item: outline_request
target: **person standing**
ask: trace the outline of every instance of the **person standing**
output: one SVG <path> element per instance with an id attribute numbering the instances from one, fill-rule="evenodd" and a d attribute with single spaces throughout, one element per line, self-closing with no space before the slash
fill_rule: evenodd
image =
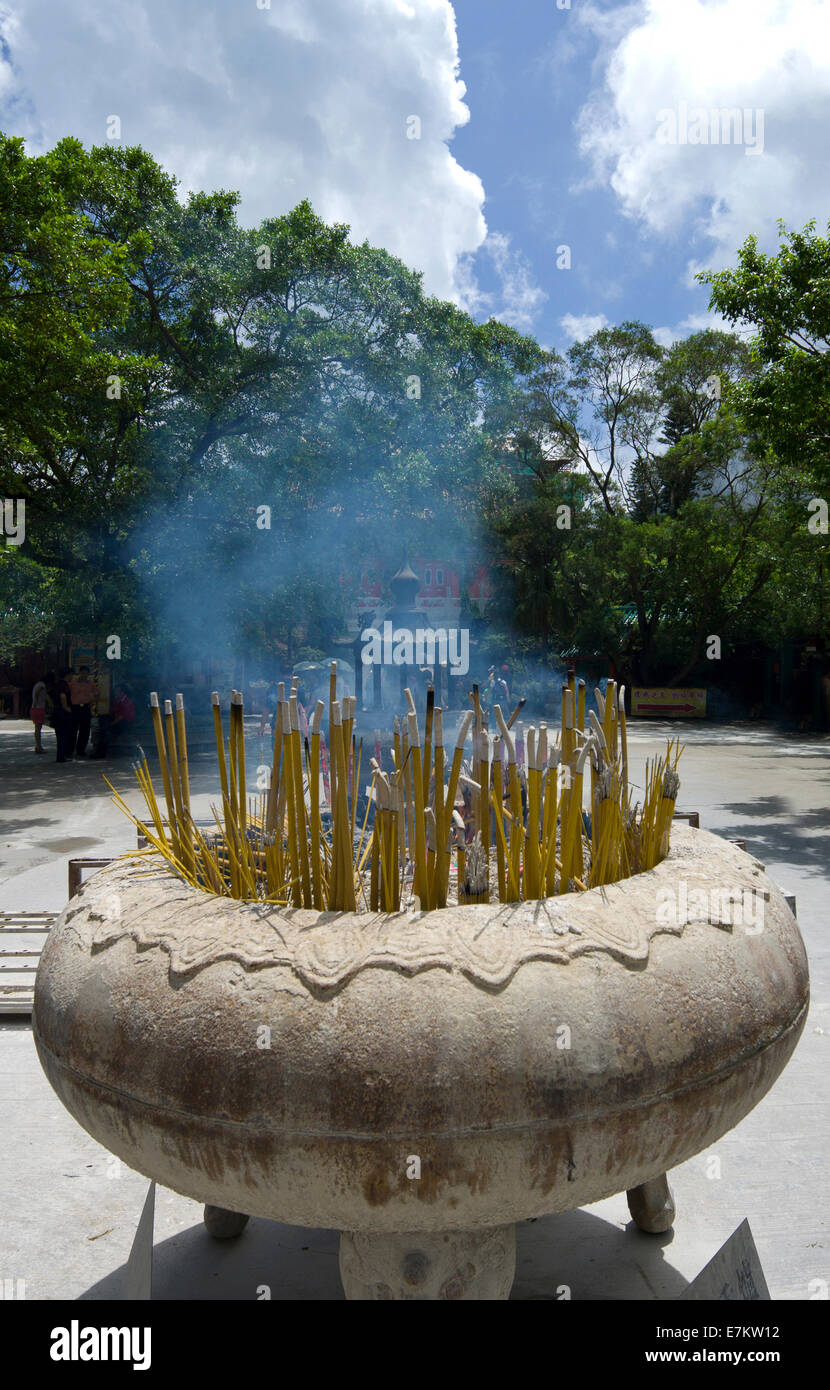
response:
<path id="1" fill-rule="evenodd" d="M 480 694 L 480 700 L 482 711 L 485 717 L 485 727 L 489 727 L 489 719 L 495 699 L 494 700 L 495 682 L 495 668 L 491 666 L 489 669 L 487 678 L 481 687 Z"/>
<path id="2" fill-rule="evenodd" d="M 90 734 L 92 713 L 92 706 L 97 696 L 96 684 L 90 677 L 90 672 L 88 666 L 81 666 L 78 677 L 72 682 L 71 701 L 71 713 L 73 733 L 74 755 L 78 760 L 84 757 Z"/>
<path id="3" fill-rule="evenodd" d="M 823 667 L 820 688 L 822 729 L 826 731 L 830 730 L 830 661 L 825 660 Z"/>
<path id="4" fill-rule="evenodd" d="M 97 759 L 105 757 L 109 747 L 113 743 L 135 724 L 136 714 L 129 687 L 125 685 L 116 685 L 109 720 L 99 719 L 101 726 L 97 749 L 94 755 Z"/>
<path id="5" fill-rule="evenodd" d="M 42 755 L 45 751 L 42 745 L 42 729 L 50 702 L 47 688 L 47 684 L 51 684 L 54 680 L 54 675 L 50 672 L 36 682 L 33 688 L 30 714 L 34 728 L 34 752 Z"/>
<path id="6" fill-rule="evenodd" d="M 792 688 L 794 713 L 798 720 L 798 732 L 804 732 L 810 729 L 812 725 L 813 709 L 813 686 L 812 671 L 806 656 L 802 653 L 798 666 L 793 675 Z"/>
<path id="7" fill-rule="evenodd" d="M 510 696 L 509 695 L 509 689 L 506 678 L 508 673 L 508 668 L 505 664 L 501 669 L 499 675 L 495 677 L 493 687 L 493 704 L 499 704 L 507 717 Z"/>
<path id="8" fill-rule="evenodd" d="M 266 691 L 260 725 L 260 736 L 264 735 L 266 723 L 270 725 L 271 734 L 274 735 L 276 728 L 276 716 L 278 704 L 278 689 L 276 681 L 270 681 Z"/>
<path id="9" fill-rule="evenodd" d="M 50 719 L 51 725 L 55 729 L 57 750 L 55 762 L 64 763 L 70 757 L 73 741 L 73 728 L 70 685 L 67 678 L 72 672 L 65 670 L 59 680 L 52 677 L 51 685 L 47 677 L 47 688 L 52 704 Z"/>

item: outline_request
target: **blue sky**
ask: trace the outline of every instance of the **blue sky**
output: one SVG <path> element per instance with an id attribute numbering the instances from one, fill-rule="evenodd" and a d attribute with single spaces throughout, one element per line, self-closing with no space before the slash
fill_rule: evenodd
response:
<path id="1" fill-rule="evenodd" d="M 485 213 L 489 227 L 510 237 L 510 246 L 526 260 L 530 279 L 548 295 L 535 317 L 535 331 L 547 344 L 562 347 L 569 340 L 560 323 L 564 316 L 605 316 L 614 323 L 630 317 L 658 325 L 676 324 L 692 312 L 705 312 L 709 299 L 705 287 L 689 288 L 684 281 L 690 243 L 681 235 L 662 245 L 657 258 L 653 240 L 623 212 L 609 187 L 587 187 L 588 171 L 580 154 L 576 122 L 591 85 L 591 72 L 599 51 L 597 40 L 574 25 L 575 11 L 557 10 L 549 0 L 530 0 L 513 8 L 497 0 L 455 0 L 461 64 L 472 119 L 456 133 L 453 149 L 460 162 L 480 174 L 486 191 Z M 479 278 L 494 291 L 496 278 L 484 255 L 479 258 Z M 557 246 L 571 247 L 571 270 L 557 268 Z"/>
<path id="2" fill-rule="evenodd" d="M 494 313 L 558 349 L 605 322 L 642 318 L 667 342 L 707 323 L 708 291 L 694 282 L 695 268 L 728 266 L 750 232 L 772 249 L 779 216 L 793 225 L 830 220 L 830 2 L 823 0 L 583 0 L 425 0 L 164 0 L 0 0 L 0 122 L 35 154 L 70 133 L 89 145 L 110 139 L 110 117 L 118 116 L 121 144 L 141 143 L 188 188 L 237 187 L 244 223 L 282 213 L 306 196 L 325 219 L 349 222 L 354 236 L 385 247 L 423 272 L 427 290 L 462 303 L 479 317 Z M 570 247 L 571 269 L 557 269 L 557 246 Z M 722 139 L 719 111 L 738 112 L 743 125 L 725 124 Z M 413 115 L 420 123 L 417 140 L 407 128 Z M 692 124 L 714 111 L 716 124 Z"/>
<path id="3" fill-rule="evenodd" d="M 503 233 L 526 265 L 528 282 L 545 292 L 534 314 L 534 330 L 548 346 L 564 347 L 580 321 L 640 319 L 660 330 L 664 339 L 716 321 L 708 315 L 709 290 L 694 281 L 694 270 L 734 265 L 736 249 L 751 231 L 771 249 L 778 216 L 799 224 L 811 216 L 827 222 L 830 204 L 830 5 L 687 0 L 637 5 L 608 0 L 557 8 L 554 0 L 526 0 L 513 6 L 494 0 L 455 0 L 461 67 L 471 119 L 454 137 L 455 158 L 481 176 L 486 192 L 485 214 L 492 233 Z M 742 147 L 699 146 L 685 150 L 709 171 L 676 171 L 685 215 L 662 229 L 638 215 L 636 178 L 630 195 L 618 197 L 609 179 L 598 180 L 580 139 L 583 119 L 599 93 L 598 117 L 609 116 L 607 73 L 615 61 L 623 66 L 639 35 L 642 56 L 651 58 L 667 103 L 747 109 L 765 111 L 765 154 L 747 156 Z M 754 188 L 741 188 L 734 218 L 724 217 L 722 231 L 711 214 L 746 173 L 754 176 Z M 642 123 L 623 121 L 616 148 L 621 160 L 643 140 Z M 684 24 L 698 37 L 688 48 L 688 66 L 673 100 L 672 71 L 677 58 L 683 66 Z M 494 290 L 496 277 L 481 252 L 476 260 L 480 283 Z M 572 269 L 557 270 L 556 247 L 571 246 Z M 677 192 L 669 167 L 662 192 L 669 204 Z M 615 106 L 625 114 L 625 84 Z M 627 65 L 636 75 L 637 57 L 631 54 Z M 719 64 L 712 61 L 720 43 L 724 50 Z M 715 81 L 706 80 L 709 63 L 715 68 Z M 792 182 L 781 176 L 782 165 L 791 171 Z"/>

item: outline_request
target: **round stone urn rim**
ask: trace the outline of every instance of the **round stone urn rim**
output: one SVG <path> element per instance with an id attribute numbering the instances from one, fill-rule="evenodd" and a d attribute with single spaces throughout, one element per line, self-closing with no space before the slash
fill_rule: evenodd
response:
<path id="1" fill-rule="evenodd" d="M 609 885 L 551 898 L 514 903 L 464 904 L 426 912 L 372 913 L 330 913 L 220 897 L 193 888 L 168 869 L 159 856 L 125 859 L 92 877 L 66 908 L 62 920 L 69 928 L 75 913 L 88 911 L 98 923 L 92 946 L 99 951 L 130 935 L 139 948 L 159 947 L 170 955 L 170 979 L 183 981 L 218 961 L 236 961 L 245 971 L 287 966 L 310 992 L 336 991 L 363 970 L 390 967 L 410 976 L 431 969 L 459 971 L 480 987 L 503 988 L 522 966 L 536 960 L 562 965 L 589 952 L 605 952 L 629 967 L 644 967 L 655 935 L 681 935 L 690 923 L 702 920 L 716 929 L 734 931 L 731 914 L 695 911 L 696 890 L 717 895 L 722 905 L 725 864 L 729 867 L 728 893 L 760 892 L 767 899 L 773 889 L 758 860 L 711 832 L 676 826 L 669 855 L 653 869 Z M 658 893 L 686 883 L 686 900 L 694 906 L 660 919 L 657 910 Z"/>

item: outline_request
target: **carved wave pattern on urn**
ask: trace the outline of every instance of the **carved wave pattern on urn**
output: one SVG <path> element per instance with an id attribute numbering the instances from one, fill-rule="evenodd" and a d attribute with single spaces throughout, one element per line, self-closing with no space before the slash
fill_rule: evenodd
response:
<path id="1" fill-rule="evenodd" d="M 149 868 L 146 860 L 128 861 L 98 875 L 87 886 L 82 904 L 67 909 L 63 923 L 69 929 L 76 915 L 95 929 L 89 944 L 94 951 L 103 950 L 129 935 L 140 949 L 158 947 L 169 954 L 171 981 L 182 980 L 221 960 L 235 961 L 246 970 L 288 966 L 309 991 L 337 989 L 366 968 L 388 968 L 412 975 L 431 968 L 461 972 L 474 983 L 488 988 L 504 986 L 524 963 L 541 960 L 563 965 L 586 952 L 605 951 L 627 965 L 647 963 L 651 939 L 658 934 L 681 935 L 688 924 L 705 920 L 715 929 L 733 931 L 731 913 L 714 911 L 704 918 L 693 909 L 679 911 L 671 923 L 643 915 L 642 893 L 629 909 L 630 888 L 638 879 L 626 880 L 565 903 L 552 899 L 506 906 L 451 907 L 430 913 L 370 914 L 320 913 L 238 903 L 200 893 L 177 881 L 166 868 Z M 675 882 L 682 870 L 692 906 L 716 889 L 723 876 L 707 872 L 708 859 L 686 844 L 650 872 L 656 899 L 662 882 Z M 733 891 L 755 893 L 763 866 L 744 854 L 735 865 Z"/>

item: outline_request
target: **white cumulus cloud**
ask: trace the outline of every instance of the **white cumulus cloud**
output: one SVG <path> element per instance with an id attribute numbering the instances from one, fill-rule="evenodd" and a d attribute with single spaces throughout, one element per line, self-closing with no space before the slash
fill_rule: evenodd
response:
<path id="1" fill-rule="evenodd" d="M 569 313 L 560 318 L 560 325 L 568 339 L 574 342 L 583 342 L 601 329 L 609 326 L 609 321 L 603 313 L 595 315 L 588 314 L 576 315 Z"/>
<path id="2" fill-rule="evenodd" d="M 662 346 L 667 348 L 695 333 L 710 330 L 734 334 L 747 340 L 754 336 L 754 327 L 747 325 L 732 325 L 718 313 L 710 311 L 690 314 L 677 324 L 657 327 L 653 330 L 654 339 Z"/>
<path id="3" fill-rule="evenodd" d="M 469 313 L 481 318 L 485 316 L 494 317 L 522 332 L 530 332 L 548 295 L 534 280 L 531 268 L 525 256 L 513 247 L 509 234 L 493 231 L 488 233 L 475 259 L 466 257 L 458 267 L 458 280 L 461 304 Z M 478 276 L 485 269 L 490 271 L 499 286 L 496 291 L 482 289 Z"/>
<path id="4" fill-rule="evenodd" d="M 286 211 L 306 196 L 325 220 L 349 222 L 353 238 L 383 246 L 423 273 L 429 293 L 458 297 L 458 261 L 475 253 L 486 237 L 483 183 L 454 159 L 447 142 L 469 118 L 460 77 L 454 11 L 449 0 L 272 0 L 266 9 L 246 0 L 0 0 L 0 113 L 5 131 L 27 137 L 29 153 L 39 153 L 69 134 L 89 145 L 106 142 L 108 116 L 120 116 L 122 144 L 141 144 L 189 189 L 237 188 L 242 194 L 241 218 L 248 224 Z"/>
<path id="5" fill-rule="evenodd" d="M 774 240 L 778 217 L 798 228 L 815 216 L 820 224 L 830 217 L 827 132 L 830 125 L 830 5 L 827 0 L 644 0 L 615 13 L 617 26 L 609 40 L 607 13 L 587 4 L 579 15 L 603 45 L 602 82 L 579 114 L 580 143 L 596 181 L 611 185 L 625 213 L 640 221 L 646 231 L 666 237 L 682 231 L 700 239 L 700 264 L 732 264 L 737 248 L 752 231 L 766 244 Z M 714 132 L 726 129 L 721 114 L 727 108 L 741 111 L 744 144 L 735 143 L 737 128 L 730 121 L 728 142 L 714 143 Z M 671 133 L 667 112 L 673 112 L 678 122 L 678 143 L 667 143 Z M 763 153 L 747 151 L 762 129 Z M 702 143 L 703 126 L 692 123 L 706 113 L 706 142 Z M 690 137 L 680 144 L 681 129 Z"/>

